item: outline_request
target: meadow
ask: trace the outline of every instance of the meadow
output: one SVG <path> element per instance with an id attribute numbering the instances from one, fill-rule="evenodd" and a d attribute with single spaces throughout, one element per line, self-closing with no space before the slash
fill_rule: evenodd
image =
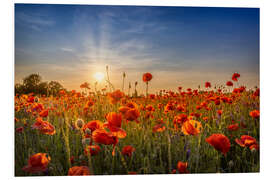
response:
<path id="1" fill-rule="evenodd" d="M 170 90 L 161 90 L 154 94 L 148 93 L 148 89 L 151 88 L 151 79 L 156 77 L 150 73 L 144 73 L 140 82 L 145 83 L 145 96 L 137 96 L 136 91 L 131 94 L 131 90 L 125 94 L 122 90 L 116 89 L 111 84 L 106 88 L 99 90 L 90 89 L 87 83 L 80 85 L 81 91 L 60 91 L 54 96 L 31 94 L 15 94 L 15 176 L 31 176 L 100 175 L 155 174 L 208 173 L 232 173 L 259 172 L 260 168 L 259 154 L 260 124 L 260 110 L 259 88 L 248 89 L 244 86 L 237 85 L 241 75 L 235 72 L 227 83 L 218 87 L 213 85 L 209 82 L 205 82 L 203 87 L 193 89 L 176 85 L 177 92 Z"/>

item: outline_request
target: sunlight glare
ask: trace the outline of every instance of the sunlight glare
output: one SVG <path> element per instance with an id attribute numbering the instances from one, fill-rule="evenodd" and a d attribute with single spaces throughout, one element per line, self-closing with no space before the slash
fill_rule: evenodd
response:
<path id="1" fill-rule="evenodd" d="M 100 72 L 98 72 L 94 74 L 94 78 L 98 81 L 100 82 L 101 81 L 104 79 L 104 74 Z"/>

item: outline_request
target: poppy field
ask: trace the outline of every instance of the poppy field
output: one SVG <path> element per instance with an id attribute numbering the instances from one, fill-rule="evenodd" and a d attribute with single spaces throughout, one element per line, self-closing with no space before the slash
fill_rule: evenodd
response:
<path id="1" fill-rule="evenodd" d="M 221 86 L 214 85 L 209 82 L 204 82 L 204 86 L 193 89 L 176 85 L 174 90 L 161 90 L 154 94 L 149 93 L 152 78 L 158 78 L 158 74 L 144 73 L 138 82 L 143 83 L 145 88 L 144 95 L 138 96 L 136 90 L 130 88 L 125 91 L 115 88 L 108 78 L 108 87 L 99 90 L 90 88 L 88 83 L 81 84 L 80 91 L 73 91 L 60 90 L 56 95 L 16 94 L 15 99 L 15 176 L 55 176 L 78 175 L 110 175 L 155 174 L 208 173 L 232 173 L 259 172 L 260 168 L 260 129 L 260 109 L 259 88 L 247 89 L 241 82 L 240 73 L 234 73 L 231 78 Z"/>

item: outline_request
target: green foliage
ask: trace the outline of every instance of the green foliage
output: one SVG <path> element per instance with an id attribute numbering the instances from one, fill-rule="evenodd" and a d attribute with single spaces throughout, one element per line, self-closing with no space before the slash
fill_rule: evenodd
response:
<path id="1" fill-rule="evenodd" d="M 23 84 L 16 84 L 15 87 L 15 94 L 20 94 L 18 95 L 33 93 L 37 95 L 44 95 L 48 96 L 51 95 L 56 96 L 59 91 L 64 89 L 64 88 L 60 83 L 56 81 L 44 82 L 42 81 L 42 77 L 38 74 L 30 74 L 30 75 L 24 78 L 23 80 Z"/>

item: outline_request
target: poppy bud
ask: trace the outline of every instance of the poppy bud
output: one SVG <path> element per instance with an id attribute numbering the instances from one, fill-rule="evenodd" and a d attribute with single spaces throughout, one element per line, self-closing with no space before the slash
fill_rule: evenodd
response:
<path id="1" fill-rule="evenodd" d="M 256 153 L 257 152 L 256 148 L 252 148 L 251 151 L 252 153 Z"/>
<path id="2" fill-rule="evenodd" d="M 87 127 L 85 131 L 86 135 L 91 135 L 91 130 L 88 128 Z"/>
<path id="3" fill-rule="evenodd" d="M 81 119 L 78 119 L 75 123 L 76 128 L 79 129 L 83 127 L 84 123 L 85 122 Z"/>
<path id="4" fill-rule="evenodd" d="M 81 154 L 79 157 L 80 160 L 84 160 L 85 157 Z"/>
<path id="5" fill-rule="evenodd" d="M 85 145 L 89 145 L 91 140 L 89 139 L 91 138 L 86 138 L 82 139 L 82 144 Z"/>
<path id="6" fill-rule="evenodd" d="M 231 159 L 228 164 L 228 165 L 231 169 L 234 165 L 234 163 Z"/>

